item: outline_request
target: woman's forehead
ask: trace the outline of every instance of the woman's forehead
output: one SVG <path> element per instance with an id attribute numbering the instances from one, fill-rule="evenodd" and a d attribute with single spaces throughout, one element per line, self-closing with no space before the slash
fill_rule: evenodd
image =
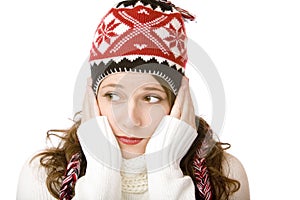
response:
<path id="1" fill-rule="evenodd" d="M 153 77 L 153 75 L 148 74 L 144 73 L 126 72 L 119 72 L 121 73 L 112 74 L 105 78 L 102 82 L 100 86 L 101 87 L 105 86 L 107 84 L 119 84 L 124 86 L 128 86 L 132 85 L 137 86 L 141 84 L 159 84 L 159 81 Z"/>

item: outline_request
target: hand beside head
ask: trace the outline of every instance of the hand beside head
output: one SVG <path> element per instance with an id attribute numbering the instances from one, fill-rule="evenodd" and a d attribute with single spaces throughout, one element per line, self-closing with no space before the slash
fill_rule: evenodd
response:
<path id="1" fill-rule="evenodd" d="M 195 117 L 193 105 L 189 90 L 188 79 L 183 76 L 181 87 L 175 100 L 173 105 L 168 104 L 172 95 L 168 94 L 168 89 L 159 81 L 151 75 L 138 73 L 123 73 L 111 74 L 101 82 L 96 98 L 91 87 L 91 79 L 88 79 L 84 103 L 82 113 L 82 123 L 88 120 L 101 115 L 106 116 L 113 132 L 123 153 L 127 152 L 138 155 L 145 153 L 146 145 L 164 116 L 169 115 L 185 122 L 196 130 Z"/>

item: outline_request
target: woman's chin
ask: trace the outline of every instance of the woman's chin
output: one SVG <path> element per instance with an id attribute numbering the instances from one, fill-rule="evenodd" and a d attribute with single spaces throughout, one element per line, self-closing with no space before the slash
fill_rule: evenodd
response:
<path id="1" fill-rule="evenodd" d="M 123 150 L 122 151 L 122 157 L 125 159 L 131 159 L 139 156 L 143 154 L 145 152 L 134 152 Z"/>

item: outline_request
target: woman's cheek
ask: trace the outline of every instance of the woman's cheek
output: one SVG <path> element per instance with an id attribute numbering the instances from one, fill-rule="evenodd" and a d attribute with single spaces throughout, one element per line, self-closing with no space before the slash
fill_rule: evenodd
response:
<path id="1" fill-rule="evenodd" d="M 126 105 L 122 104 L 118 104 L 120 105 L 110 105 L 109 108 L 109 114 L 108 118 L 110 122 L 110 126 L 111 125 L 113 130 L 115 131 L 121 129 L 122 129 L 121 124 L 124 124 L 126 120 L 127 118 L 128 120 L 128 113 Z"/>
<path id="2" fill-rule="evenodd" d="M 153 132 L 154 132 L 156 128 L 164 116 L 167 115 L 167 111 L 166 110 L 163 106 L 159 105 L 154 105 L 149 109 L 148 114 L 151 122 L 151 126 L 153 130 Z"/>

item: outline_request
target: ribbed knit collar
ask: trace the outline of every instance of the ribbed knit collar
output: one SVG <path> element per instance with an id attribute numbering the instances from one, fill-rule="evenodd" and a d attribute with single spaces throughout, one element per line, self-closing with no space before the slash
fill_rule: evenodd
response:
<path id="1" fill-rule="evenodd" d="M 145 157 L 146 156 L 142 155 L 131 159 L 123 159 L 122 164 L 121 170 L 122 184 L 122 192 L 129 193 L 135 193 L 135 194 L 147 192 L 148 188 L 147 170 L 146 167 Z"/>

